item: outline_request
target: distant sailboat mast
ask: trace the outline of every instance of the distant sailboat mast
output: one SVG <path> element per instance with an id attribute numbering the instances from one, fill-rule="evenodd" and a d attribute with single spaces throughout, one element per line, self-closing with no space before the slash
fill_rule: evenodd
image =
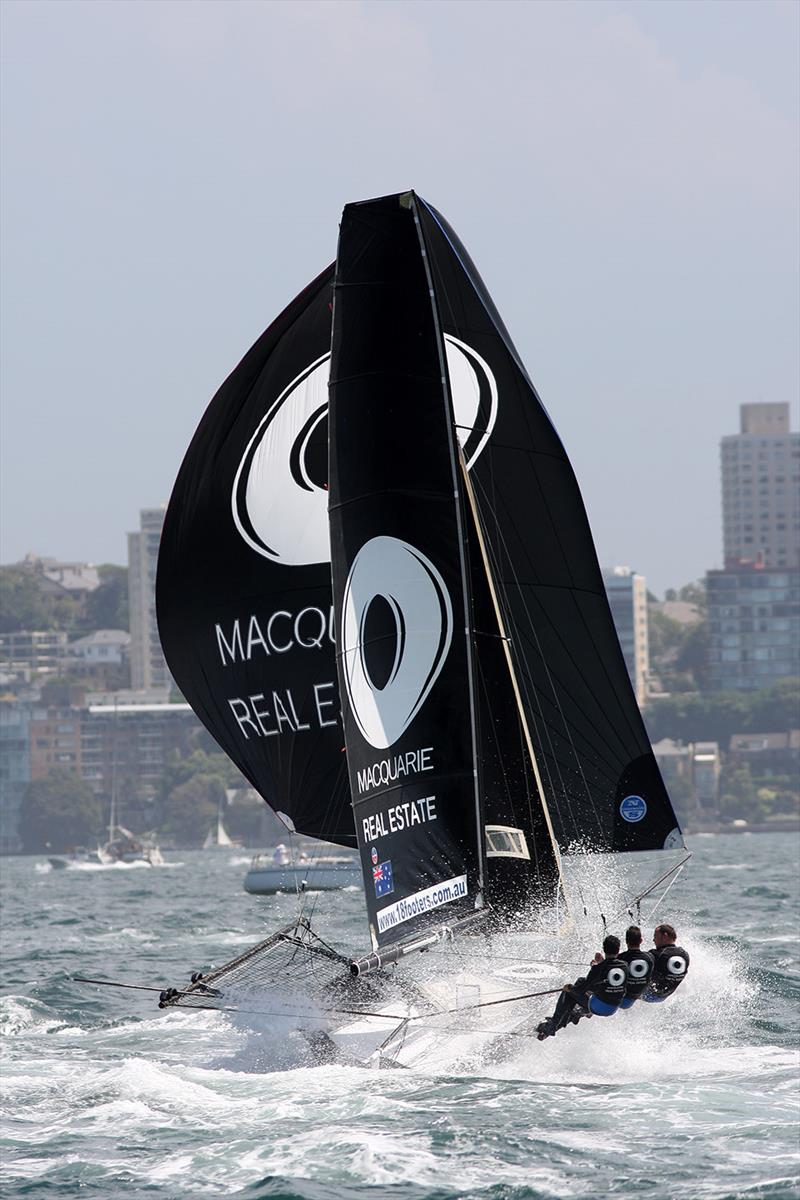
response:
<path id="1" fill-rule="evenodd" d="M 112 733 L 112 754 L 111 791 L 109 812 L 108 843 L 113 843 L 118 825 L 118 799 L 117 788 L 118 766 L 118 700 L 115 693 Z"/>
<path id="2" fill-rule="evenodd" d="M 226 831 L 223 820 L 223 808 L 225 801 L 225 796 L 219 798 L 216 827 L 211 826 L 203 844 L 203 849 L 210 849 L 216 847 L 228 848 L 233 847 L 234 843 Z"/>

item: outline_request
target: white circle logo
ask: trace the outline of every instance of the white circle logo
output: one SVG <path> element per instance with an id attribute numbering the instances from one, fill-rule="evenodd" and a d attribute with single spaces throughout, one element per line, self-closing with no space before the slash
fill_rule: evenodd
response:
<path id="1" fill-rule="evenodd" d="M 328 386 L 330 353 L 326 353 L 306 368 L 287 386 L 259 423 L 246 448 L 234 478 L 231 501 L 234 524 L 245 541 L 258 554 L 290 567 L 330 561 L 327 507 L 327 442 Z M 470 470 L 488 442 L 496 419 L 498 394 L 495 379 L 485 360 L 464 342 L 446 333 L 444 339 L 457 436 Z"/>
<path id="2" fill-rule="evenodd" d="M 621 967 L 614 967 L 609 970 L 607 977 L 607 981 L 610 986 L 615 988 L 624 985 L 626 978 L 626 973 Z"/>
<path id="3" fill-rule="evenodd" d="M 686 969 L 685 961 L 680 956 L 670 956 L 667 962 L 667 970 L 670 975 L 677 976 L 684 974 Z"/>
<path id="4" fill-rule="evenodd" d="M 641 958 L 632 960 L 628 965 L 628 971 L 632 978 L 641 980 L 647 975 L 649 968 L 649 963 L 644 959 Z"/>
<path id="5" fill-rule="evenodd" d="M 416 548 L 396 538 L 379 535 L 363 545 L 352 563 L 343 595 L 341 649 L 343 673 L 352 712 L 363 738 L 376 748 L 384 749 L 394 744 L 415 718 L 431 690 L 443 666 L 452 639 L 453 623 L 452 605 L 442 577 L 431 561 Z M 370 623 L 382 619 L 382 637 L 371 634 Z"/>

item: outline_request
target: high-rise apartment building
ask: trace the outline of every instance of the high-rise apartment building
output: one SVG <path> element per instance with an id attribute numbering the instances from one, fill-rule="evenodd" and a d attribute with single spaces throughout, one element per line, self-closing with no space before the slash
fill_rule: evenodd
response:
<path id="1" fill-rule="evenodd" d="M 740 406 L 740 433 L 721 438 L 723 550 L 726 565 L 744 560 L 758 563 L 769 569 L 796 568 L 800 565 L 800 433 L 790 432 L 790 407 L 788 403 L 754 403 Z"/>
<path id="2" fill-rule="evenodd" d="M 716 691 L 765 689 L 787 676 L 800 676 L 800 569 L 770 570 L 751 561 L 730 562 L 726 569 L 707 571 L 706 580 L 709 633 L 709 664 L 711 688 Z"/>
<path id="3" fill-rule="evenodd" d="M 159 545 L 166 509 L 162 507 L 140 510 L 140 531 L 128 534 L 128 579 L 131 641 L 130 648 L 131 686 L 135 690 L 147 693 L 163 693 L 170 690 L 172 682 L 162 650 L 157 627 L 155 605 L 155 580 Z"/>
<path id="4" fill-rule="evenodd" d="M 22 848 L 18 832 L 20 813 L 26 789 L 31 778 L 30 765 L 30 727 L 31 706 L 28 700 L 18 700 L 10 694 L 0 696 L 0 755 L 3 765 L 0 771 L 0 854 L 16 853 Z"/>
<path id="5" fill-rule="evenodd" d="M 647 594 L 645 578 L 624 566 L 602 569 L 604 584 L 616 630 L 637 700 L 640 706 L 646 701 L 649 664 Z"/>

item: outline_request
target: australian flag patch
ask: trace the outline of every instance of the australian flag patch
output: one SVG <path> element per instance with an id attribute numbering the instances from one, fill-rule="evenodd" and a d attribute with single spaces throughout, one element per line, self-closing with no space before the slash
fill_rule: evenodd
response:
<path id="1" fill-rule="evenodd" d="M 373 865 L 373 877 L 376 897 L 381 897 L 391 893 L 394 891 L 391 860 Z"/>

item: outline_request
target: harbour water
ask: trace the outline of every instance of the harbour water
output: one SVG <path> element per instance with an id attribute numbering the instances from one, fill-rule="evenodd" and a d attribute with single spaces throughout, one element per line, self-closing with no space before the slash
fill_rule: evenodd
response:
<path id="1" fill-rule="evenodd" d="M 704 836 L 691 840 L 694 857 L 658 910 L 643 901 L 642 921 L 673 920 L 693 960 L 690 976 L 671 1002 L 581 1024 L 544 1043 L 521 1037 L 501 1062 L 453 1062 L 451 1069 L 377 1071 L 302 1064 L 286 1038 L 220 1012 L 157 1011 L 155 994 L 79 985 L 76 973 L 164 987 L 230 957 L 296 913 L 294 896 L 247 896 L 241 888 L 247 861 L 240 852 L 173 854 L 165 867 L 79 867 L 53 872 L 43 858 L 4 859 L 2 866 L 3 1195 L 10 1197 L 272 1198 L 318 1200 L 376 1197 L 404 1200 L 549 1200 L 574 1197 L 721 1200 L 800 1197 L 800 1156 L 798 1152 L 800 941 L 798 930 L 798 838 L 791 834 Z M 361 893 L 355 890 L 310 898 L 330 937 L 362 950 L 367 943 Z M 603 930 L 592 911 L 564 948 L 563 962 L 585 957 Z M 550 1001 L 531 1000 L 532 1012 L 546 1016 Z M 571 965 L 554 982 L 581 972 Z"/>

